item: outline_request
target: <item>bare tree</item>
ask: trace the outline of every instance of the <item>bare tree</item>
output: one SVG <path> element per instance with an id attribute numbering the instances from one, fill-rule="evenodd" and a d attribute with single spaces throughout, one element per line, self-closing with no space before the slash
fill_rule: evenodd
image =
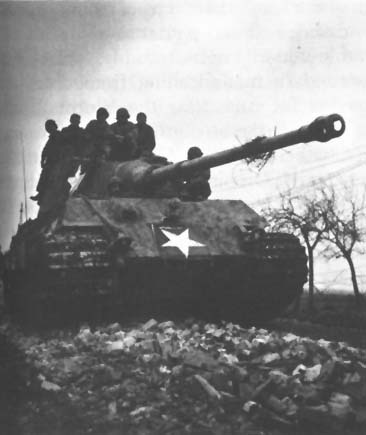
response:
<path id="1" fill-rule="evenodd" d="M 319 243 L 327 233 L 327 223 L 323 219 L 322 198 L 319 198 L 316 192 L 310 195 L 291 196 L 291 192 L 287 191 L 286 194 L 281 196 L 281 202 L 279 206 L 275 208 L 268 208 L 264 213 L 273 230 L 290 232 L 301 238 L 306 246 L 308 258 L 309 278 L 309 303 L 308 308 L 311 313 L 314 307 L 314 252 Z"/>
<path id="2" fill-rule="evenodd" d="M 336 190 L 334 186 L 330 186 L 322 189 L 322 213 L 323 219 L 327 227 L 327 234 L 325 239 L 329 242 L 325 250 L 325 255 L 329 258 L 338 258 L 343 257 L 347 262 L 350 269 L 352 283 L 356 301 L 360 301 L 361 299 L 353 257 L 354 253 L 363 253 L 361 242 L 366 241 L 366 227 L 365 196 L 366 190 L 363 190 L 362 195 L 357 195 L 354 186 L 346 187 Z"/>

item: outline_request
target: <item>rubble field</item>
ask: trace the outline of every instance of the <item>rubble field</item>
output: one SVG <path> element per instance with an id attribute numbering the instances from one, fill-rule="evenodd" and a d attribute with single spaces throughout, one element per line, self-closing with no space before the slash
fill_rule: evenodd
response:
<path id="1" fill-rule="evenodd" d="M 0 358 L 0 378 L 7 386 L 0 395 L 0 432 L 5 435 L 118 434 L 235 434 L 258 435 L 304 434 L 366 434 L 366 350 L 343 343 L 303 337 L 287 332 L 257 328 L 245 328 L 232 323 L 210 324 L 189 319 L 179 322 L 168 321 L 160 322 L 152 319 L 147 322 L 122 325 L 117 323 L 92 328 L 86 325 L 75 331 L 51 331 L 40 334 L 27 333 L 9 323 L 0 325 L 0 347 L 7 350 Z"/>

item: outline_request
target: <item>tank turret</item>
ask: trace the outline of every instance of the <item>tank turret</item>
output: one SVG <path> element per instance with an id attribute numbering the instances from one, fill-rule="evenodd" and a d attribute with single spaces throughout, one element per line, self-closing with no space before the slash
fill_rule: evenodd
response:
<path id="1" fill-rule="evenodd" d="M 169 197 L 180 196 L 181 186 L 178 182 L 188 179 L 192 174 L 243 159 L 253 157 L 297 144 L 315 141 L 325 142 L 342 135 L 345 129 L 345 123 L 342 117 L 336 113 L 328 116 L 319 117 L 309 124 L 293 131 L 275 136 L 260 138 L 243 145 L 201 157 L 172 164 L 163 163 L 149 160 L 134 160 L 123 162 L 100 162 L 97 168 L 93 168 L 79 188 L 78 192 L 88 196 L 97 197 L 108 196 L 108 186 L 112 183 L 120 182 L 120 196 L 139 196 Z"/>
<path id="2" fill-rule="evenodd" d="M 9 313 L 23 321 L 46 324 L 109 320 L 122 320 L 128 316 L 171 317 L 175 315 L 205 317 L 255 323 L 261 320 L 275 317 L 287 308 L 301 293 L 307 278 L 307 260 L 304 248 L 293 234 L 264 232 L 264 219 L 241 200 L 190 200 L 181 196 L 182 180 L 188 180 L 197 172 L 245 158 L 256 156 L 299 143 L 317 140 L 322 142 L 341 136 L 346 128 L 341 115 L 330 115 L 316 120 L 307 126 L 291 132 L 268 138 L 260 138 L 238 147 L 174 164 L 156 156 L 123 162 L 109 161 L 94 161 L 80 178 L 74 176 L 72 194 L 65 198 L 50 191 L 49 196 L 59 207 L 47 207 L 46 200 L 43 212 L 34 220 L 21 225 L 13 238 L 8 256 L 5 284 L 6 305 Z"/>
<path id="3" fill-rule="evenodd" d="M 167 166 L 155 169 L 151 173 L 146 175 L 145 183 L 158 182 L 175 178 L 185 178 L 199 170 L 203 170 L 219 166 L 243 159 L 274 151 L 278 149 L 288 147 L 300 143 L 307 143 L 313 141 L 325 142 L 342 135 L 345 129 L 345 123 L 342 117 L 337 114 L 323 117 L 319 117 L 310 124 L 293 131 L 272 137 L 268 137 L 226 150 L 187 161 L 177 163 Z"/>

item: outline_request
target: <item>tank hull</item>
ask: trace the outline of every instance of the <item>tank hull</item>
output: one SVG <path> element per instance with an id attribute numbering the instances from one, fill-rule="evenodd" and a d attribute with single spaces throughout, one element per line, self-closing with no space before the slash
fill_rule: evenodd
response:
<path id="1" fill-rule="evenodd" d="M 27 323 L 45 325 L 64 325 L 82 322 L 117 321 L 138 316 L 149 317 L 194 316 L 219 320 L 224 319 L 253 323 L 278 316 L 301 292 L 307 277 L 307 257 L 297 238 L 288 234 L 266 233 L 261 229 L 263 219 L 241 201 L 210 200 L 197 203 L 184 202 L 176 200 L 131 198 L 102 200 L 71 198 L 60 215 L 22 227 L 12 241 L 6 277 L 6 304 L 10 313 L 16 318 Z"/>

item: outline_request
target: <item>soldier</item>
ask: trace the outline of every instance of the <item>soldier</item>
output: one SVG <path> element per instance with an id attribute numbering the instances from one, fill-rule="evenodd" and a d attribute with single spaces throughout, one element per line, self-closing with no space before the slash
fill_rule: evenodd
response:
<path id="1" fill-rule="evenodd" d="M 30 198 L 39 203 L 46 188 L 51 179 L 53 170 L 58 162 L 67 155 L 67 149 L 65 145 L 64 139 L 60 131 L 58 131 L 58 127 L 55 121 L 50 119 L 46 121 L 45 126 L 46 131 L 49 133 L 49 138 L 41 154 L 41 166 L 42 170 L 38 184 L 36 189 L 38 193 Z"/>
<path id="2" fill-rule="evenodd" d="M 210 177 L 210 169 L 206 169 L 198 172 L 194 174 L 186 181 L 185 186 L 185 192 L 184 199 L 195 201 L 205 200 L 210 196 L 211 192 L 209 181 Z M 201 157 L 203 154 L 199 147 L 191 147 L 188 151 L 187 159 L 190 160 Z"/>
<path id="3" fill-rule="evenodd" d="M 109 157 L 111 152 L 111 146 L 113 135 L 111 128 L 107 122 L 109 115 L 108 111 L 103 107 L 97 109 L 96 115 L 96 119 L 89 122 L 85 129 L 87 136 L 91 141 L 93 146 L 93 150 L 91 152 L 93 157 L 98 157 L 105 156 Z"/>
<path id="4" fill-rule="evenodd" d="M 65 138 L 65 142 L 70 146 L 72 151 L 72 155 L 79 158 L 83 158 L 85 151 L 85 134 L 84 129 L 80 127 L 80 123 L 81 119 L 80 115 L 75 113 L 70 116 L 70 125 L 62 129 L 61 132 Z"/>
<path id="5" fill-rule="evenodd" d="M 136 150 L 137 146 L 136 141 L 136 133 L 135 126 L 132 122 L 128 121 L 130 117 L 128 110 L 125 108 L 121 108 L 117 110 L 116 115 L 117 122 L 116 122 L 111 125 L 111 129 L 114 135 L 114 141 L 112 149 L 112 160 L 123 161 L 133 159 L 136 155 Z"/>
<path id="6" fill-rule="evenodd" d="M 74 176 L 83 158 L 87 156 L 86 143 L 86 134 L 83 128 L 79 126 L 81 118 L 80 115 L 74 113 L 70 117 L 70 125 L 62 129 L 61 132 L 69 149 L 70 153 L 70 176 Z"/>
<path id="7" fill-rule="evenodd" d="M 136 119 L 137 123 L 136 127 L 137 131 L 137 138 L 138 156 L 147 157 L 152 157 L 152 152 L 156 145 L 155 140 L 155 136 L 154 131 L 152 127 L 146 123 L 147 118 L 145 113 L 141 112 L 137 114 Z"/>
<path id="8" fill-rule="evenodd" d="M 109 196 L 113 197 L 117 197 L 120 196 L 121 192 L 121 183 L 119 179 L 120 178 L 113 176 L 115 177 L 112 177 L 109 184 L 108 185 L 108 192 Z"/>

